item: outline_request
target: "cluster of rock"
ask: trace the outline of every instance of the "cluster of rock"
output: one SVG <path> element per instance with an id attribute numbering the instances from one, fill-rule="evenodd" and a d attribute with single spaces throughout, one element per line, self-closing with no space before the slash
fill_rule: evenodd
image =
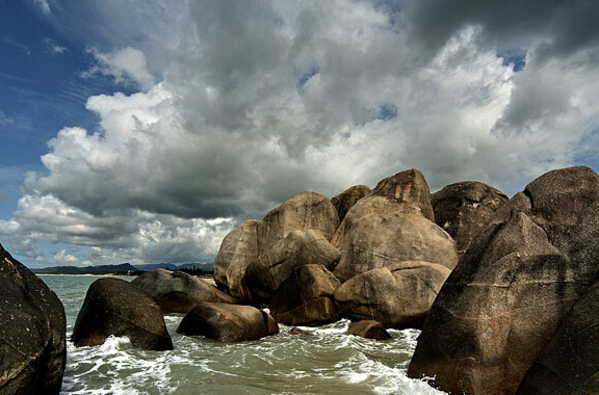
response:
<path id="1" fill-rule="evenodd" d="M 421 172 L 411 169 L 382 180 L 373 190 L 364 185 L 354 186 L 330 200 L 324 196 L 313 192 L 300 193 L 269 212 L 259 221 L 247 220 L 225 237 L 215 261 L 215 280 L 219 288 L 249 304 L 268 305 L 277 322 L 288 325 L 316 326 L 347 318 L 353 321 L 375 320 L 387 328 L 420 327 L 440 288 L 459 259 L 454 239 L 434 221 L 435 217 L 429 188 Z M 443 220 L 464 215 L 459 207 L 452 207 Z M 470 235 L 459 225 L 455 227 L 466 241 Z M 485 202 L 480 204 L 481 209 L 496 209 Z M 476 207 L 470 215 L 475 222 Z M 488 194 L 483 197 L 494 201 L 492 195 Z"/>
<path id="2" fill-rule="evenodd" d="M 201 335 L 221 341 L 253 340 L 278 333 L 278 324 L 316 326 L 347 318 L 352 321 L 347 333 L 379 340 L 389 339 L 388 328 L 423 327 L 408 373 L 413 377 L 431 377 L 434 386 L 451 393 L 482 394 L 572 394 L 599 392 L 598 316 L 599 280 L 599 176 L 589 167 L 577 167 L 549 172 L 534 181 L 511 199 L 488 185 L 475 182 L 455 183 L 431 195 L 424 176 L 414 168 L 384 179 L 372 190 L 365 186 L 353 187 L 330 200 L 314 192 L 299 193 L 258 220 L 247 220 L 225 237 L 215 261 L 215 280 L 219 289 L 185 273 L 160 270 L 143 274 L 131 283 L 115 279 L 100 279 L 90 286 L 71 337 L 76 346 L 101 345 L 109 335 L 129 337 L 134 347 L 168 351 L 174 346 L 164 323 L 163 314 L 185 313 L 177 332 L 189 336 Z M 58 393 L 65 362 L 65 320 L 62 306 L 56 297 L 39 279 L 0 248 L 0 393 Z M 291 334 L 310 334 L 298 329 Z"/>

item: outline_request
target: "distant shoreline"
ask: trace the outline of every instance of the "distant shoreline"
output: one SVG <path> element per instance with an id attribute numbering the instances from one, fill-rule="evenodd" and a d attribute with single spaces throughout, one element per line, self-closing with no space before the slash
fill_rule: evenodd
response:
<path id="1" fill-rule="evenodd" d="M 71 274 L 49 273 L 35 273 L 36 275 L 41 276 L 64 276 L 97 277 L 137 277 L 137 275 L 133 275 L 112 273 L 104 273 L 100 274 L 86 273 L 77 274 L 69 273 Z"/>

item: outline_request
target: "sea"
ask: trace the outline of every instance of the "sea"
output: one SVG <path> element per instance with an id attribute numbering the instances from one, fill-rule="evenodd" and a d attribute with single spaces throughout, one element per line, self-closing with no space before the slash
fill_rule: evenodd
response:
<path id="1" fill-rule="evenodd" d="M 298 327 L 310 333 L 306 335 L 293 335 L 288 332 L 293 328 L 280 325 L 280 334 L 255 341 L 235 343 L 222 343 L 201 337 L 188 337 L 177 334 L 176 329 L 183 318 L 181 314 L 165 315 L 165 321 L 174 345 L 174 350 L 158 352 L 134 349 L 127 338 L 109 338 L 102 346 L 77 348 L 68 340 L 66 369 L 61 394 L 101 395 L 108 394 L 175 394 L 179 395 L 218 394 L 234 395 L 239 394 L 265 395 L 270 394 L 324 395 L 373 394 L 442 394 L 423 381 L 410 379 L 406 374 L 419 331 L 415 330 L 390 330 L 393 340 L 379 341 L 344 335 L 350 321 L 344 320 L 321 327 Z M 67 337 L 69 340 L 88 287 L 100 277 L 86 276 L 39 276 L 58 295 L 65 308 L 67 319 Z"/>

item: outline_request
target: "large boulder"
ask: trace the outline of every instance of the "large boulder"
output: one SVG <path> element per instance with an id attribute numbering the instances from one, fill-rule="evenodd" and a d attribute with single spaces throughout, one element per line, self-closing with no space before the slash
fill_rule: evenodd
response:
<path id="1" fill-rule="evenodd" d="M 327 241 L 330 241 L 339 224 L 339 219 L 336 209 L 326 197 L 320 194 L 312 192 L 305 192 L 296 195 L 268 213 L 259 221 L 257 226 L 258 242 L 258 256 L 266 253 L 276 244 L 287 236 L 290 232 L 300 230 L 314 230 L 319 232 L 324 236 Z"/>
<path id="2" fill-rule="evenodd" d="M 434 223 L 434 215 L 430 200 L 430 191 L 422 173 L 412 168 L 380 181 L 371 193 L 357 202 L 348 212 L 333 238 L 331 243 L 341 251 L 340 262 L 333 273 L 343 282 L 354 276 L 370 270 L 403 261 L 423 261 L 441 264 L 451 270 L 458 262 L 455 241 L 442 229 Z"/>
<path id="3" fill-rule="evenodd" d="M 345 334 L 352 335 L 362 337 L 367 339 L 380 340 L 389 340 L 393 337 L 390 335 L 382 324 L 374 320 L 361 320 L 363 321 L 351 322 Z"/>
<path id="4" fill-rule="evenodd" d="M 252 306 L 211 303 L 206 302 L 198 304 L 183 318 L 176 332 L 189 336 L 204 336 L 218 341 L 227 342 L 234 342 L 256 340 L 266 336 L 277 334 L 279 331 L 278 325 L 272 316 Z"/>
<path id="5" fill-rule="evenodd" d="M 353 321 L 368 320 L 376 320 L 386 327 L 402 328 L 409 327 L 421 327 L 424 320 L 445 280 L 450 275 L 450 270 L 443 266 L 427 262 L 411 261 L 413 262 L 400 262 L 384 267 L 370 270 L 364 273 L 354 276 L 344 283 L 336 290 L 334 297 L 340 316 L 349 318 Z"/>
<path id="6" fill-rule="evenodd" d="M 225 290 L 231 295 L 238 298 L 241 296 L 240 285 L 246 269 L 249 264 L 257 255 L 258 248 L 257 231 L 257 221 L 253 220 L 247 220 L 232 231 L 224 238 L 214 262 L 214 278 L 216 283 L 219 288 Z"/>
<path id="7" fill-rule="evenodd" d="M 462 182 L 449 185 L 431 195 L 431 199 L 436 223 L 449 233 L 456 242 L 458 256 L 462 256 L 468 248 L 473 238 L 482 232 L 498 209 L 509 200 L 507 196 L 495 188 L 480 182 Z"/>
<path id="8" fill-rule="evenodd" d="M 331 243 L 341 252 L 340 260 L 333 273 L 343 282 L 354 276 L 376 268 L 387 266 L 402 261 L 422 261 L 436 263 L 446 267 L 451 270 L 457 263 L 458 259 L 454 240 L 443 230 L 433 222 L 421 214 L 410 209 L 406 214 L 401 206 L 380 196 L 370 195 L 359 201 L 348 213 Z"/>
<path id="9" fill-rule="evenodd" d="M 320 232 L 311 230 L 304 231 L 292 231 L 284 238 L 271 247 L 267 253 L 259 256 L 248 265 L 244 280 L 251 295 L 251 300 L 267 302 L 282 283 L 292 274 L 296 267 L 311 264 L 322 265 L 331 271 L 339 261 L 340 253 Z"/>
<path id="10" fill-rule="evenodd" d="M 178 313 L 186 313 L 197 304 L 202 301 L 228 303 L 238 303 L 236 299 L 221 291 L 204 281 L 181 271 L 174 272 L 162 269 L 152 271 L 143 273 L 131 282 L 132 284 L 143 290 L 151 296 L 160 307 L 163 314 Z"/>
<path id="11" fill-rule="evenodd" d="M 332 198 L 331 202 L 337 211 L 339 218 L 340 223 L 344 218 L 348 211 L 361 199 L 371 193 L 371 189 L 365 185 L 356 185 L 346 190 Z"/>
<path id="12" fill-rule="evenodd" d="M 564 395 L 595 394 L 599 393 L 599 330 L 599 316 L 596 311 L 599 304 L 599 283 L 596 283 L 581 297 L 573 308 L 569 311 L 556 332 L 528 371 L 518 391 L 518 395 Z"/>
<path id="13" fill-rule="evenodd" d="M 518 193 L 495 214 L 484 234 L 475 239 L 445 283 L 430 311 L 409 369 L 410 377 L 435 377 L 435 385 L 447 392 L 473 394 L 515 394 L 526 373 L 557 330 L 563 318 L 589 286 L 599 280 L 599 242 L 599 176 L 589 167 L 576 167 L 549 172 L 529 184 L 523 193 Z"/>
<path id="14" fill-rule="evenodd" d="M 106 278 L 98 280 L 91 284 L 86 295 L 83 305 L 78 315 L 72 335 L 72 341 L 76 347 L 102 345 L 109 336 L 128 337 L 133 347 L 152 350 L 168 350 L 173 349 L 171 338 L 166 329 L 165 323 L 160 308 L 152 298 L 152 297 L 134 285 L 126 281 L 112 278 Z"/>
<path id="15" fill-rule="evenodd" d="M 23 394 L 59 394 L 61 388 L 66 358 L 66 320 L 63 306 L 57 296 L 36 275 L 15 259 L 0 244 L 0 395 Z"/>
<path id="16" fill-rule="evenodd" d="M 332 297 L 340 282 L 331 272 L 321 265 L 310 264 L 296 267 L 289 277 L 278 287 L 270 301 L 270 312 L 277 322 L 287 325 L 317 326 L 335 322 L 339 319 Z"/>

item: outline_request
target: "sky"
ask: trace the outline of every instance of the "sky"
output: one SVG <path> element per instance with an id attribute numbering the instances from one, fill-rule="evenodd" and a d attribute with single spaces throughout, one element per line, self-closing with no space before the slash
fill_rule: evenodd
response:
<path id="1" fill-rule="evenodd" d="M 432 191 L 455 182 L 470 180 L 486 182 L 511 196 L 535 178 L 552 169 L 583 164 L 599 170 L 599 3 L 595 0 L 332 0 L 328 1 L 192 0 L 0 0 L 0 244 L 29 267 L 123 263 L 212 262 L 224 235 L 246 219 L 256 219 L 298 192 L 310 190 L 332 197 L 355 184 L 374 186 L 380 179 L 415 167 L 424 173 Z"/>

